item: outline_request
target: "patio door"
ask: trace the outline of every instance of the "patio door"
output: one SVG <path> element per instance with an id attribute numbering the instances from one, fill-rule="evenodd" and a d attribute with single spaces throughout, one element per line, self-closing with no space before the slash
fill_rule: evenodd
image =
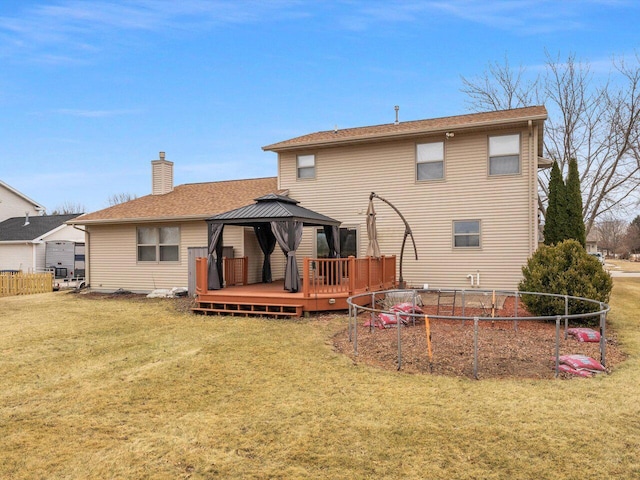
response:
<path id="1" fill-rule="evenodd" d="M 358 236 L 356 227 L 342 227 L 340 230 L 340 257 L 345 258 L 352 256 L 357 257 Z M 329 248 L 323 228 L 316 229 L 316 247 L 315 258 L 328 258 Z"/>

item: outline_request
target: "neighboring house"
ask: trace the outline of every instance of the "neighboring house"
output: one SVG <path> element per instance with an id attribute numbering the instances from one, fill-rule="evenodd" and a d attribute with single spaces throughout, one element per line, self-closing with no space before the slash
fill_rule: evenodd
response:
<path id="1" fill-rule="evenodd" d="M 416 262 L 410 241 L 404 253 L 404 281 L 411 286 L 428 285 L 432 288 L 478 288 L 478 278 L 481 288 L 515 289 L 522 276 L 521 268 L 538 245 L 538 169 L 550 166 L 550 161 L 541 158 L 544 120 L 548 117 L 544 105 L 510 110 L 318 132 L 262 147 L 278 154 L 278 186 L 306 207 L 341 221 L 342 255 L 365 256 L 367 248 L 366 211 L 370 192 L 374 192 L 394 204 L 407 220 L 416 239 L 418 258 Z M 400 255 L 405 227 L 398 215 L 384 203 L 376 203 L 378 239 L 382 255 Z M 298 256 L 319 256 L 326 248 L 322 229 L 306 229 Z"/>
<path id="2" fill-rule="evenodd" d="M 62 241 L 84 242 L 84 234 L 71 226 L 64 223 L 78 216 L 78 214 L 69 214 L 67 215 L 25 216 L 9 218 L 0 223 L 0 270 L 21 271 L 30 273 L 43 271 L 50 266 L 45 264 L 46 242 Z"/>
<path id="3" fill-rule="evenodd" d="M 586 247 L 587 253 L 592 254 L 597 253 L 598 251 L 598 236 L 595 228 L 591 230 L 591 232 L 587 235 L 586 240 Z"/>
<path id="4" fill-rule="evenodd" d="M 9 218 L 28 215 L 33 216 L 41 215 L 46 208 L 0 180 L 0 221 L 3 221 Z"/>
<path id="5" fill-rule="evenodd" d="M 206 256 L 207 234 L 206 219 L 210 216 L 253 203 L 254 198 L 278 191 L 276 177 L 188 184 L 173 187 L 173 163 L 166 160 L 162 151 L 159 160 L 152 161 L 152 194 L 76 218 L 69 222 L 86 230 L 87 282 L 96 291 L 112 291 L 121 289 L 142 293 L 159 288 L 188 287 L 190 249 L 197 249 L 199 256 Z M 223 244 L 227 247 L 225 255 L 238 257 L 249 256 L 249 280 L 255 282 L 260 278 L 262 265 L 259 246 L 252 229 L 230 226 L 223 231 Z M 275 256 L 274 272 L 281 277 L 284 267 L 284 256 Z"/>

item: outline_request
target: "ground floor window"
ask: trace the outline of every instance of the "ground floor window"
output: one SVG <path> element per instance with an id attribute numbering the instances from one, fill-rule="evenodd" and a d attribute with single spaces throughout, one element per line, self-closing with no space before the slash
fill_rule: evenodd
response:
<path id="1" fill-rule="evenodd" d="M 352 256 L 357 257 L 357 228 L 340 228 L 340 257 L 345 258 Z M 316 230 L 316 258 L 328 258 L 329 249 L 324 230 L 321 228 Z"/>
<path id="2" fill-rule="evenodd" d="M 179 261 L 180 227 L 137 227 L 137 260 L 141 262 L 164 262 Z"/>
<path id="3" fill-rule="evenodd" d="M 470 247 L 480 247 L 480 220 L 462 220 L 462 221 L 453 221 L 453 243 L 454 247 L 459 247 L 463 248 Z"/>

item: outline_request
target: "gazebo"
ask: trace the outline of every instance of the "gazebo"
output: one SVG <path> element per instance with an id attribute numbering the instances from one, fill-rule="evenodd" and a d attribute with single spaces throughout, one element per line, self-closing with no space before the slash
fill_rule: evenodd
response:
<path id="1" fill-rule="evenodd" d="M 256 203 L 210 217 L 207 221 L 208 235 L 208 258 L 196 258 L 196 312 L 241 315 L 300 316 L 304 311 L 347 310 L 347 298 L 357 293 L 395 287 L 396 262 L 395 256 L 340 258 L 339 221 L 300 206 L 298 201 L 283 195 L 269 194 L 255 199 Z M 261 283 L 247 284 L 246 279 L 240 283 L 225 282 L 223 264 L 223 233 L 225 224 L 252 228 L 263 255 Z M 303 227 L 321 227 L 324 231 L 329 249 L 328 258 L 317 259 L 305 257 L 302 264 L 302 279 L 299 271 L 296 253 L 303 237 Z M 276 243 L 287 257 L 283 284 L 272 279 L 271 259 Z M 225 259 L 226 262 L 243 259 Z"/>
<path id="2" fill-rule="evenodd" d="M 222 251 L 223 245 L 222 236 L 224 225 L 252 227 L 264 256 L 262 275 L 262 283 L 271 283 L 272 279 L 270 258 L 276 242 L 287 256 L 284 284 L 284 289 L 292 293 L 300 290 L 300 277 L 297 264 L 296 253 L 302 238 L 303 226 L 323 226 L 330 250 L 329 257 L 334 258 L 339 257 L 340 249 L 338 228 L 341 222 L 300 206 L 298 201 L 286 196 L 274 194 L 269 194 L 255 199 L 256 203 L 207 218 L 208 228 L 208 290 L 217 290 L 222 288 Z"/>

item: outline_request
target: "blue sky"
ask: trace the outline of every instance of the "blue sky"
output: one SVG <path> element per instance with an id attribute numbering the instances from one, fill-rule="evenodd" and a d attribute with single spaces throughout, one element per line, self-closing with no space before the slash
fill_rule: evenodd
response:
<path id="1" fill-rule="evenodd" d="M 315 131 L 393 122 L 395 105 L 399 105 L 401 121 L 462 114 L 469 110 L 460 78 L 481 76 L 489 62 L 502 62 L 506 54 L 512 67 L 521 65 L 534 75 L 545 63 L 545 49 L 555 56 L 575 53 L 579 59 L 591 62 L 595 75 L 608 75 L 612 55 L 632 58 L 640 45 L 640 4 L 630 0 L 537 1 L 523 0 L 359 1 L 131 0 L 127 1 L 65 0 L 3 0 L 0 9 L 0 179 L 51 210 L 66 202 L 83 204 L 89 212 L 107 207 L 109 195 L 127 193 L 141 196 L 150 193 L 150 163 L 162 150 L 174 164 L 175 184 L 276 175 L 276 154 L 260 150 L 262 146 Z"/>

